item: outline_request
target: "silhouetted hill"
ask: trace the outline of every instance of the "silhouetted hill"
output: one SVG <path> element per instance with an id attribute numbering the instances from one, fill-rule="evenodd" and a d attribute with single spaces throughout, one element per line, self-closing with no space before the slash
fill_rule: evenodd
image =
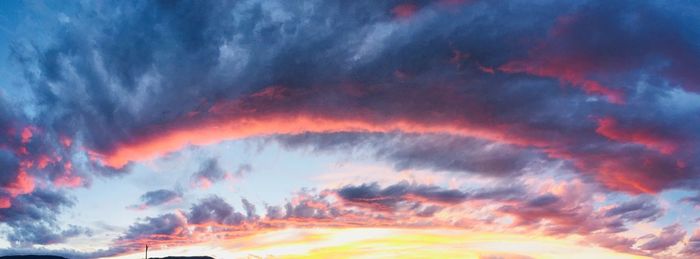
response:
<path id="1" fill-rule="evenodd" d="M 22 255 L 20 256 L 0 256 L 0 259 L 67 259 L 67 258 L 59 256 L 39 255 Z"/>

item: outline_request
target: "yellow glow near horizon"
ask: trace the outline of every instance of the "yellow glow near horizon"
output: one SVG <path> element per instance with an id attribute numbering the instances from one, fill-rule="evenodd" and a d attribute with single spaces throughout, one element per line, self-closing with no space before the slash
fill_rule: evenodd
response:
<path id="1" fill-rule="evenodd" d="M 548 259 L 553 258 L 594 258 L 599 259 L 612 258 L 647 258 L 640 256 L 625 254 L 602 248 L 582 245 L 571 239 L 556 239 L 548 237 L 510 234 L 486 233 L 477 233 L 464 230 L 444 229 L 402 229 L 380 228 L 324 228 L 320 229 L 288 229 L 268 232 L 237 239 L 215 241 L 207 244 L 152 251 L 151 256 L 184 255 L 208 255 L 219 259 L 238 258 L 480 258 L 497 255 L 501 258 L 517 259 L 524 258 Z M 134 255 L 113 258 L 134 258 Z"/>

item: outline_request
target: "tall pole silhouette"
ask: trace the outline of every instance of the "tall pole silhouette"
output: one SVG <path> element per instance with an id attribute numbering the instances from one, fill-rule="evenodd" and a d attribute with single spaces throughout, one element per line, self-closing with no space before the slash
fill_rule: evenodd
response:
<path id="1" fill-rule="evenodd" d="M 145 259 L 148 259 L 148 245 L 146 245 L 145 250 Z"/>

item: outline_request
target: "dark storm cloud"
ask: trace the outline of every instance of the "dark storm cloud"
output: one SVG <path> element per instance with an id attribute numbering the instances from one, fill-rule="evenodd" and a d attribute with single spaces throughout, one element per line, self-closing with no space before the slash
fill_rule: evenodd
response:
<path id="1" fill-rule="evenodd" d="M 19 43 L 13 52 L 24 68 L 36 100 L 40 125 L 72 137 L 79 133 L 88 149 L 107 156 L 124 144 L 140 143 L 169 130 L 196 127 L 220 101 L 230 101 L 270 86 L 307 93 L 290 102 L 282 100 L 277 108 L 251 106 L 254 111 L 289 111 L 289 115 L 311 113 L 337 119 L 360 113 L 370 122 L 388 120 L 438 124 L 453 123 L 470 128 L 491 129 L 527 147 L 545 148 L 550 157 L 568 159 L 582 171 L 598 173 L 597 179 L 611 188 L 634 192 L 653 192 L 677 185 L 698 167 L 690 157 L 696 152 L 695 143 L 663 158 L 646 149 L 633 137 L 596 134 L 594 116 L 613 115 L 623 123 L 634 113 L 618 105 L 601 104 L 583 91 L 561 89 L 555 77 L 566 83 L 591 85 L 599 79 L 607 87 L 626 92 L 626 104 L 659 111 L 657 103 L 644 102 L 644 96 L 662 96 L 670 86 L 655 76 L 649 91 L 633 88 L 648 72 L 692 85 L 696 81 L 686 68 L 695 66 L 696 45 L 695 17 L 677 14 L 680 4 L 659 8 L 656 3 L 644 3 L 638 8 L 631 2 L 544 3 L 472 1 L 447 8 L 439 2 L 421 2 L 399 18 L 394 10 L 403 2 L 365 1 L 308 3 L 309 9 L 285 2 L 179 2 L 112 3 L 80 8 L 82 14 L 61 28 L 55 41 L 40 48 L 27 48 Z M 530 160 L 494 152 L 466 162 L 447 158 L 437 163 L 446 170 L 513 172 L 521 168 Z M 420 160 L 441 160 L 429 148 L 394 151 L 398 167 L 427 167 L 435 163 Z M 638 144 L 633 155 L 616 161 L 592 162 L 619 152 L 618 142 Z M 509 73 L 514 69 L 495 69 L 511 62 L 520 62 L 532 76 Z M 621 178 L 644 183 L 627 188 L 614 180 Z M 641 156 L 653 165 L 647 168 L 635 167 Z M 652 177 L 659 171 L 672 171 L 663 178 Z M 695 132 L 690 125 L 678 132 Z M 455 148 L 446 140 L 442 149 Z M 575 78 L 559 78 L 561 73 Z M 562 70 L 545 71 L 552 66 Z"/>
<path id="2" fill-rule="evenodd" d="M 95 149 L 111 146 L 116 139 L 127 138 L 135 127 L 178 115 L 179 108 L 192 109 L 197 102 L 199 92 L 206 92 L 206 82 L 217 81 L 213 78 L 207 79 L 216 63 L 225 27 L 214 23 L 225 20 L 221 16 L 229 7 L 224 3 L 203 3 L 185 2 L 128 4 L 113 6 L 84 6 L 84 16 L 63 28 L 54 44 L 48 48 L 16 55 L 32 55 L 26 58 L 36 63 L 31 65 L 41 69 L 41 74 L 29 75 L 39 103 L 47 112 L 42 117 L 51 118 L 52 128 L 72 135 L 80 130 Z M 189 95 L 174 89 L 184 89 L 199 84 L 200 90 L 192 89 Z M 139 90 L 147 99 L 139 99 L 138 94 Z M 144 107 L 137 112 L 129 107 Z M 77 72 L 71 75 L 67 71 L 73 69 Z M 180 102 L 176 107 L 173 102 Z M 57 86 L 49 88 L 49 84 Z"/>
<path id="3" fill-rule="evenodd" d="M 309 3 L 315 6 L 308 9 L 286 2 L 239 2 L 215 1 L 204 3 L 185 1 L 126 3 L 83 6 L 79 15 L 57 32 L 57 40 L 43 49 L 15 47 L 14 54 L 27 70 L 27 80 L 32 86 L 39 105 L 43 108 L 41 116 L 53 129 L 72 135 L 78 132 L 84 134 L 89 147 L 98 150 L 109 150 L 117 143 L 157 129 L 157 124 L 182 117 L 191 112 L 205 111 L 214 101 L 237 96 L 243 92 L 269 85 L 280 84 L 300 87 L 327 80 L 329 75 L 342 73 L 344 62 L 351 55 L 345 47 L 348 42 L 356 42 L 372 24 L 390 19 L 384 13 L 384 9 L 391 4 L 371 1 L 348 3 L 329 2 Z M 40 73 L 32 73 L 31 69 L 37 69 Z"/>
<path id="4" fill-rule="evenodd" d="M 170 131 L 192 129 L 201 124 L 236 118 L 240 111 L 218 112 L 218 104 L 235 100 L 251 117 L 312 115 L 336 119 L 360 119 L 369 122 L 404 122 L 422 125 L 451 125 L 477 132 L 491 131 L 490 140 L 538 150 L 515 151 L 503 146 L 489 153 L 492 144 L 478 140 L 433 140 L 434 145 L 421 147 L 404 140 L 411 148 L 389 151 L 384 155 L 396 163 L 397 168 L 422 167 L 497 175 L 513 175 L 538 160 L 561 159 L 571 162 L 579 171 L 596 173 L 592 177 L 612 189 L 640 193 L 693 184 L 698 166 L 693 156 L 697 151 L 696 126 L 676 123 L 690 119 L 689 114 L 650 117 L 651 122 L 637 120 L 633 110 L 663 110 L 659 103 L 672 87 L 667 81 L 695 82 L 683 68 L 693 66 L 695 27 L 681 26 L 697 22 L 691 15 L 670 16 L 681 7 L 657 8 L 656 3 L 646 3 L 637 9 L 629 2 L 542 3 L 473 1 L 448 8 L 437 2 L 424 2 L 398 16 L 394 10 L 401 3 L 368 1 L 308 3 L 314 8 L 302 8 L 286 2 L 185 2 L 85 5 L 80 11 L 87 13 L 62 28 L 56 41 L 43 48 L 14 48 L 37 100 L 41 125 L 69 136 L 80 135 L 88 149 L 96 152 L 96 158 L 110 155 L 121 147 L 148 141 Z M 605 89 L 624 92 L 625 105 L 607 104 L 594 95 L 610 95 Z M 632 87 L 653 71 L 657 71 L 647 90 Z M 251 95 L 272 94 L 276 102 L 245 101 Z M 598 41 L 582 36 L 601 31 L 612 34 Z M 597 124 L 609 116 L 619 122 L 612 128 Z M 560 83 L 582 85 L 584 91 L 559 88 Z M 645 40 L 659 31 L 671 41 Z M 478 152 L 462 149 L 463 145 L 479 146 Z M 265 92 L 267 86 L 275 86 L 279 91 Z M 602 63 L 604 71 L 588 65 Z M 607 56 L 608 49 L 624 49 Z M 660 118 L 674 119 L 654 125 Z M 641 132 L 626 131 L 639 127 Z"/>
<path id="5" fill-rule="evenodd" d="M 40 110 L 41 121 L 59 132 L 72 136 L 80 132 L 89 148 L 99 151 L 109 151 L 121 142 L 132 142 L 161 130 L 160 123 L 177 121 L 205 111 L 218 100 L 227 99 L 270 85 L 281 85 L 293 88 L 307 88 L 318 84 L 332 87 L 352 77 L 366 85 L 395 80 L 394 73 L 399 70 L 406 74 L 419 75 L 455 66 L 444 61 L 451 59 L 454 48 L 470 49 L 475 58 L 496 58 L 500 55 L 509 55 L 507 49 L 515 47 L 510 39 L 527 36 L 537 28 L 545 29 L 546 22 L 527 30 L 505 26 L 490 19 L 502 15 L 513 15 L 511 6 L 482 5 L 474 9 L 463 9 L 447 18 L 437 14 L 446 10 L 426 2 L 421 9 L 427 16 L 411 26 L 394 21 L 390 11 L 398 2 L 355 1 L 351 3 L 326 2 L 308 3 L 315 8 L 302 8 L 286 2 L 213 2 L 201 3 L 184 1 L 167 3 L 153 2 L 81 7 L 82 16 L 75 17 L 58 32 L 56 41 L 43 48 L 15 48 L 15 54 L 27 70 L 27 81 L 32 85 Z M 539 9 L 542 19 L 554 19 L 556 11 L 524 5 L 525 10 Z M 420 41 L 405 41 L 406 36 L 424 39 Z M 468 27 L 479 16 L 487 19 Z M 523 21 L 534 17 L 521 16 Z M 419 81 L 430 80 L 425 76 Z"/>

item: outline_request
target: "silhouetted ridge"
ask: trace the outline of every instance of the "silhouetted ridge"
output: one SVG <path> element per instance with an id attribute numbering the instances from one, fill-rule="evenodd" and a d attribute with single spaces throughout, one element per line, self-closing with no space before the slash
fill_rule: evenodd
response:
<path id="1" fill-rule="evenodd" d="M 67 259 L 67 258 L 59 256 L 41 255 L 18 255 L 16 256 L 0 256 L 0 259 Z M 201 258 L 205 258 L 207 257 L 203 257 Z"/>

